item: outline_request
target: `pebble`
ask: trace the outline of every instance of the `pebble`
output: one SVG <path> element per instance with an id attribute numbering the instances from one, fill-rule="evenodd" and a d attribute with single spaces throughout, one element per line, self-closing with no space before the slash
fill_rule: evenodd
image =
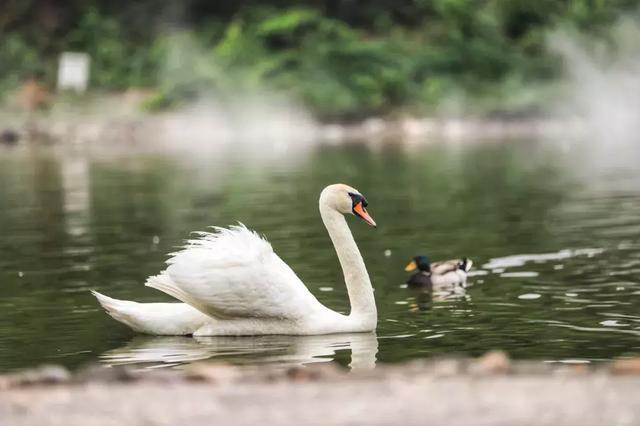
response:
<path id="1" fill-rule="evenodd" d="M 440 377 L 448 377 L 457 375 L 462 372 L 462 364 L 461 360 L 453 358 L 449 359 L 444 358 L 442 359 L 438 359 L 434 361 L 432 366 L 434 375 Z"/>
<path id="2" fill-rule="evenodd" d="M 0 143 L 8 145 L 13 145 L 17 144 L 20 138 L 20 134 L 16 131 L 12 129 L 7 129 L 0 131 Z"/>
<path id="3" fill-rule="evenodd" d="M 635 358 L 621 359 L 614 360 L 610 366 L 610 371 L 612 374 L 629 375 L 640 375 L 640 356 Z"/>
<path id="4" fill-rule="evenodd" d="M 193 381 L 199 381 L 218 384 L 231 382 L 237 379 L 240 375 L 240 373 L 236 367 L 227 364 L 212 362 L 199 362 L 190 365 L 185 368 L 185 379 Z"/>
<path id="5" fill-rule="evenodd" d="M 497 350 L 493 351 L 489 351 L 481 357 L 476 360 L 470 365 L 469 372 L 472 374 L 484 375 L 497 374 L 505 374 L 511 371 L 511 362 L 507 354 L 504 351 Z"/>
<path id="6" fill-rule="evenodd" d="M 78 372 L 74 379 L 76 382 L 85 383 L 91 382 L 110 383 L 131 382 L 137 380 L 139 377 L 134 371 L 124 366 L 114 366 L 110 368 L 105 368 L 98 365 L 92 365 Z"/>
<path id="7" fill-rule="evenodd" d="M 43 365 L 43 366 L 7 375 L 0 376 L 0 389 L 6 389 L 19 386 L 44 385 L 48 385 L 65 383 L 71 381 L 71 374 L 65 367 L 54 365 Z"/>
<path id="8" fill-rule="evenodd" d="M 323 364 L 304 367 L 295 367 L 289 368 L 286 372 L 286 378 L 296 382 L 305 382 L 340 378 L 344 377 L 344 371 L 335 364 L 333 363 L 327 363 Z"/>

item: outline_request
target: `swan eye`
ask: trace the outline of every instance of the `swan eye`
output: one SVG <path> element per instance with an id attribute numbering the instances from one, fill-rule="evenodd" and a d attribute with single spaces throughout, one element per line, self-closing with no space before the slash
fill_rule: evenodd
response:
<path id="1" fill-rule="evenodd" d="M 356 193 L 349 192 L 348 195 L 351 197 L 352 201 L 352 206 L 355 207 L 358 203 L 362 203 L 363 208 L 364 207 L 368 207 L 368 203 L 365 197 L 360 194 Z"/>

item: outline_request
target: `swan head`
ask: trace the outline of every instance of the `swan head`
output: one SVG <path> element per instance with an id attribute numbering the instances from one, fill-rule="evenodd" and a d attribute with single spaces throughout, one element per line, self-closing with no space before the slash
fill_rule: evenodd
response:
<path id="1" fill-rule="evenodd" d="M 344 184 L 334 184 L 326 187 L 322 192 L 320 198 L 320 204 L 333 209 L 343 214 L 352 214 L 361 219 L 371 226 L 376 227 L 376 223 L 367 211 L 368 202 L 364 196 L 356 189 Z"/>

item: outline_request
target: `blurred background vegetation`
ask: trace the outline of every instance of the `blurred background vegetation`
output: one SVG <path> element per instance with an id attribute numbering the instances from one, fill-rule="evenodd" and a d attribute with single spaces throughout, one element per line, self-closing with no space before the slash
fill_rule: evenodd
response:
<path id="1" fill-rule="evenodd" d="M 155 110 L 171 107 L 209 92 L 232 96 L 241 93 L 280 92 L 306 105 L 320 117 L 328 119 L 353 119 L 368 115 L 410 111 L 416 113 L 446 112 L 448 108 L 486 114 L 536 114 L 552 92 L 562 69 L 561 60 L 548 50 L 549 34 L 559 29 L 606 38 L 606 29 L 624 13 L 636 13 L 640 0 L 317 0 L 304 2 L 283 0 L 260 1 L 150 0 L 3 0 L 0 16 L 0 97 L 4 98 L 33 75 L 50 87 L 54 86 L 59 54 L 64 51 L 83 51 L 92 55 L 91 88 L 100 91 L 120 91 L 133 88 L 154 90 L 145 107 Z"/>

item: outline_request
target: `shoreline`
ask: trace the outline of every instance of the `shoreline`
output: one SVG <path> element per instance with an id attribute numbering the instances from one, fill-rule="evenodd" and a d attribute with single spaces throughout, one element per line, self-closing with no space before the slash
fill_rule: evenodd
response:
<path id="1" fill-rule="evenodd" d="M 5 114 L 0 134 L 9 131 L 17 136 L 16 143 L 91 145 L 106 145 L 119 144 L 155 147 L 173 147 L 188 139 L 190 145 L 220 145 L 246 141 L 279 144 L 306 144 L 314 142 L 329 144 L 395 142 L 411 144 L 421 144 L 433 141 L 443 141 L 447 142 L 535 137 L 548 138 L 574 138 L 587 136 L 586 124 L 577 118 L 557 119 L 538 117 L 499 118 L 416 116 L 405 116 L 389 118 L 372 117 L 355 123 L 326 123 L 318 122 L 304 114 L 297 115 L 284 111 L 249 117 L 236 116 L 237 111 L 226 114 L 219 109 L 190 109 L 154 114 L 143 114 L 125 105 L 119 113 L 91 114 L 58 113 L 54 114 L 10 115 Z"/>
<path id="2" fill-rule="evenodd" d="M 510 361 L 500 352 L 491 352 L 478 359 L 436 359 L 397 365 L 380 365 L 374 369 L 348 371 L 331 364 L 283 369 L 267 368 L 251 371 L 209 362 L 193 364 L 181 370 L 148 371 L 143 373 L 125 368 L 94 368 L 73 375 L 60 368 L 40 369 L 42 382 L 34 381 L 38 375 L 31 371 L 31 380 L 7 386 L 7 376 L 0 377 L 0 419 L 4 425 L 103 425 L 142 424 L 167 425 L 185 421 L 192 426 L 215 424 L 336 424 L 419 424 L 442 425 L 465 424 L 499 425 L 516 424 L 565 424 L 596 425 L 637 424 L 640 419 L 640 407 L 635 396 L 640 389 L 640 359 L 617 360 L 605 366 L 593 367 L 582 365 L 550 365 L 537 362 Z"/>

